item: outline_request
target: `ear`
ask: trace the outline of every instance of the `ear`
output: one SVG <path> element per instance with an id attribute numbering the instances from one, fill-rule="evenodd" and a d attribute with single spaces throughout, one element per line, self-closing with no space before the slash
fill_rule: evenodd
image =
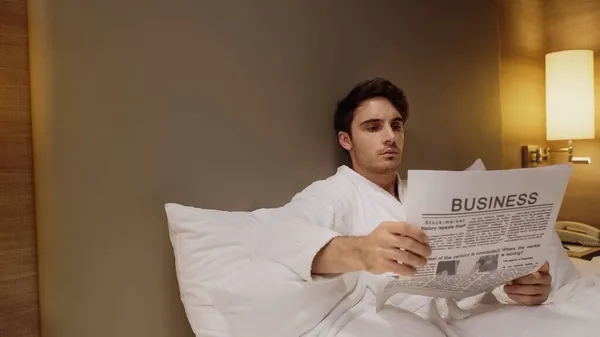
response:
<path id="1" fill-rule="evenodd" d="M 345 150 L 349 151 L 353 148 L 352 143 L 351 136 L 346 132 L 340 131 L 338 134 L 338 139 L 340 144 Z"/>

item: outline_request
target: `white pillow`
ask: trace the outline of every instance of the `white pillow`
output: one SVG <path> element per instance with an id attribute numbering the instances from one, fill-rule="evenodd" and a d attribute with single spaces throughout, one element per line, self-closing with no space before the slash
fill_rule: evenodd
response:
<path id="1" fill-rule="evenodd" d="M 252 212 L 232 212 L 194 208 L 170 203 L 165 205 L 168 220 L 170 236 L 174 251 L 176 268 L 181 297 L 190 324 L 197 337 L 277 337 L 298 336 L 317 325 L 335 304 L 326 299 L 341 298 L 347 291 L 343 281 L 309 283 L 285 266 L 254 256 L 254 250 L 261 227 L 271 211 L 263 209 Z"/>
<path id="2" fill-rule="evenodd" d="M 248 259 L 248 252 L 247 242 L 237 239 L 250 231 L 257 218 L 250 213 L 239 213 L 197 209 L 170 203 L 165 205 L 169 226 L 170 239 L 174 250 L 176 272 L 182 301 L 190 324 L 197 337 L 232 337 L 225 319 L 221 313 L 214 307 L 210 294 L 210 289 L 218 283 L 219 277 L 231 271 Z M 223 259 L 234 257 L 229 263 Z"/>

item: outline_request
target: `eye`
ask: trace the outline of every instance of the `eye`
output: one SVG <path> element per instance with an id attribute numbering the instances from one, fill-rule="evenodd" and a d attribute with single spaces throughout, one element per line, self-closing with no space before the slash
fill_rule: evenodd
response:
<path id="1" fill-rule="evenodd" d="M 378 126 L 380 125 L 374 124 L 372 125 L 368 125 L 366 128 L 367 131 L 370 132 L 374 132 L 378 131 L 380 127 Z"/>
<path id="2" fill-rule="evenodd" d="M 394 123 L 392 126 L 393 130 L 397 131 L 401 131 L 403 128 L 403 124 L 401 123 Z"/>

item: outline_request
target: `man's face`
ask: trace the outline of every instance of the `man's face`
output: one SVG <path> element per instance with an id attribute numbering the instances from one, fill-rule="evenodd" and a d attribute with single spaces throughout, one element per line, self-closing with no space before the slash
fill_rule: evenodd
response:
<path id="1" fill-rule="evenodd" d="M 354 166 L 375 173 L 389 173 L 397 170 L 401 164 L 404 141 L 404 123 L 400 113 L 386 98 L 372 98 L 362 103 L 354 112 L 354 117 L 351 127 L 351 137 L 342 131 L 339 136 L 340 143 L 350 154 Z"/>

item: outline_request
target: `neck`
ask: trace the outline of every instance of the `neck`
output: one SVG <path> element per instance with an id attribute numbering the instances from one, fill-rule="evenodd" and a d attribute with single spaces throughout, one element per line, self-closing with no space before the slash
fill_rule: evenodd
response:
<path id="1" fill-rule="evenodd" d="M 400 197 L 397 194 L 397 175 L 396 171 L 389 172 L 383 173 L 377 173 L 365 170 L 357 166 L 352 168 L 361 175 L 380 187 L 389 193 L 397 199 Z"/>

